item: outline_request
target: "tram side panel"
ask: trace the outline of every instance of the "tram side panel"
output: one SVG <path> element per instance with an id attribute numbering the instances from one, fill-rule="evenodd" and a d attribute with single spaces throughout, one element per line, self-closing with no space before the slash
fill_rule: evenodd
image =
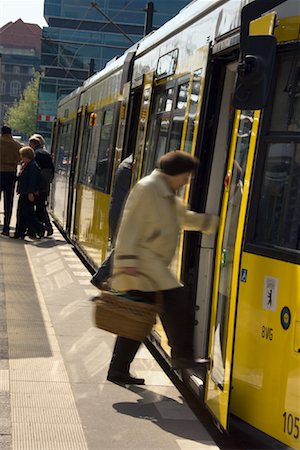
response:
<path id="1" fill-rule="evenodd" d="M 84 124 L 78 168 L 78 176 L 74 230 L 73 238 L 91 261 L 96 265 L 101 263 L 105 258 L 109 239 L 108 216 L 110 192 L 112 179 L 115 144 L 115 139 L 117 132 L 117 120 L 119 112 L 119 101 L 122 71 L 116 73 L 101 81 L 88 89 L 82 94 L 80 102 L 82 108 L 85 104 L 87 110 L 84 120 Z"/>
<path id="2" fill-rule="evenodd" d="M 279 49 L 278 60 L 277 81 L 273 97 L 273 109 L 266 112 L 266 122 L 270 121 L 263 130 L 257 157 L 253 189 L 252 202 L 249 209 L 249 221 L 246 238 L 245 250 L 242 255 L 240 270 L 240 281 L 233 370 L 233 387 L 231 399 L 231 410 L 234 414 L 263 432 L 296 449 L 300 449 L 300 337 L 299 333 L 300 315 L 300 174 L 300 133 L 299 108 L 296 95 L 292 94 L 299 85 L 300 66 L 295 53 L 291 46 L 289 50 L 285 40 L 284 52 Z M 289 25 L 285 19 L 285 28 L 289 28 L 289 39 L 295 22 L 294 17 Z M 286 90 L 286 80 L 290 79 L 290 91 Z"/>

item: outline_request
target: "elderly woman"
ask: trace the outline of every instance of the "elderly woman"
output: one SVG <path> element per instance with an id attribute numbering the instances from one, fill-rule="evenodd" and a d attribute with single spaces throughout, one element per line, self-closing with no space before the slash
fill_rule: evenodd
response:
<path id="1" fill-rule="evenodd" d="M 204 233 L 212 233 L 216 231 L 218 223 L 218 217 L 189 211 L 176 193 L 181 188 L 188 183 L 192 174 L 198 166 L 198 160 L 187 153 L 179 151 L 172 151 L 161 157 L 158 163 L 158 167 L 148 176 L 139 181 L 130 194 L 125 206 L 115 247 L 114 274 L 122 273 L 113 279 L 113 288 L 122 291 L 128 291 L 141 297 L 154 299 L 156 290 L 161 291 L 163 299 L 163 310 L 160 317 L 171 347 L 172 365 L 175 370 L 194 366 L 193 337 L 193 313 L 187 309 L 183 286 L 172 273 L 169 267 L 176 250 L 179 233 L 181 229 L 200 231 Z M 116 342 L 107 378 L 109 381 L 127 384 L 144 384 L 144 379 L 132 377 L 129 371 L 131 363 L 140 345 L 140 342 L 118 336 Z M 141 275 L 143 273 L 153 280 L 153 283 Z"/>
<path id="2" fill-rule="evenodd" d="M 17 211 L 17 220 L 15 232 L 13 239 L 24 239 L 27 229 L 33 230 L 40 238 L 44 234 L 46 227 L 37 217 L 35 213 L 34 206 L 39 194 L 40 169 L 34 158 L 34 152 L 32 148 L 26 145 L 19 150 L 20 158 L 22 162 L 21 170 L 18 176 L 17 192 L 19 196 Z"/>

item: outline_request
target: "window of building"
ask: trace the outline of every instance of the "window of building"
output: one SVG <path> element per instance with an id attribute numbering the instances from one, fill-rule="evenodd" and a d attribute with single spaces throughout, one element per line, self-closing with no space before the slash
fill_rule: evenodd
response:
<path id="1" fill-rule="evenodd" d="M 16 74 L 20 74 L 20 66 L 15 66 L 14 64 L 13 69 L 13 73 Z"/>
<path id="2" fill-rule="evenodd" d="M 0 83 L 0 95 L 4 95 L 6 90 L 6 84 L 5 80 L 1 80 Z"/>
<path id="3" fill-rule="evenodd" d="M 10 84 L 10 95 L 15 97 L 20 96 L 21 92 L 21 83 L 19 81 L 15 80 L 12 80 Z"/>

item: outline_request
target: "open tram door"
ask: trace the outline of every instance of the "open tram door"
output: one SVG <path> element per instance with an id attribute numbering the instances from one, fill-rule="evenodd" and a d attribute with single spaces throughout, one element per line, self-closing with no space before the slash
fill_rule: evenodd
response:
<path id="1" fill-rule="evenodd" d="M 273 34 L 276 16 L 275 12 L 259 17 L 283 1 L 276 0 L 259 0 L 251 3 L 243 8 L 241 22 L 241 56 L 238 68 L 238 76 L 235 89 L 233 104 L 236 109 L 229 153 L 227 172 L 224 182 L 224 191 L 221 210 L 220 226 L 217 244 L 214 283 L 213 289 L 209 346 L 208 350 L 211 363 L 207 376 L 205 390 L 205 403 L 223 429 L 227 430 L 230 397 L 237 301 L 240 276 L 240 263 L 245 219 L 247 208 L 252 170 L 260 122 L 261 110 L 267 102 L 276 53 L 276 40 Z"/>

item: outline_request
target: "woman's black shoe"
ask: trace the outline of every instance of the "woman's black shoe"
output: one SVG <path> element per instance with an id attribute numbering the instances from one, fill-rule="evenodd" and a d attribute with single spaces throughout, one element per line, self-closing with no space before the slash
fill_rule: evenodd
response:
<path id="1" fill-rule="evenodd" d="M 47 227 L 47 229 L 46 236 L 49 237 L 53 235 L 54 231 L 52 227 L 50 228 L 51 227 Z"/>
<path id="2" fill-rule="evenodd" d="M 182 358 L 172 358 L 171 361 L 171 366 L 173 370 L 177 370 L 188 369 L 196 368 L 202 365 L 209 365 L 211 359 L 207 358 L 195 359 L 190 358 L 186 358 L 180 357 Z"/>
<path id="3" fill-rule="evenodd" d="M 145 384 L 145 380 L 143 378 L 139 378 L 133 377 L 129 374 L 123 373 L 124 372 L 113 371 L 109 371 L 107 376 L 107 380 L 114 383 L 120 384 L 139 385 L 143 385 Z"/>

